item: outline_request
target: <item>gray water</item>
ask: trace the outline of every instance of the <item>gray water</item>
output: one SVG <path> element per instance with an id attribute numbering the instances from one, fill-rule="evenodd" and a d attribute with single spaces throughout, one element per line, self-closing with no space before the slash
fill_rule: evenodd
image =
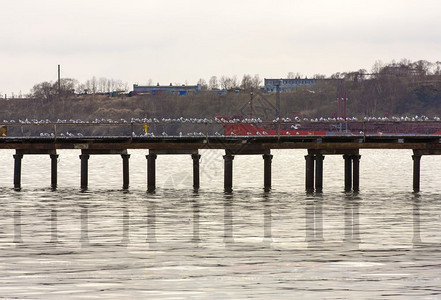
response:
<path id="1" fill-rule="evenodd" d="M 130 190 L 122 191 L 122 162 L 119 156 L 92 156 L 89 161 L 89 191 L 80 192 L 80 163 L 77 151 L 59 151 L 59 187 L 55 192 L 50 189 L 50 160 L 48 156 L 25 156 L 23 160 L 22 191 L 12 190 L 13 168 L 12 151 L 3 150 L 0 157 L 1 201 L 3 208 L 0 213 L 0 298 L 39 299 L 81 298 L 128 299 L 291 299 L 295 298 L 366 299 L 383 298 L 400 299 L 437 299 L 441 291 L 441 210 L 441 157 L 423 157 L 421 164 L 421 193 L 412 194 L 412 151 L 363 151 L 361 160 L 360 193 L 343 193 L 343 159 L 339 156 L 327 156 L 324 163 L 324 194 L 308 195 L 304 192 L 305 150 L 273 151 L 273 189 L 268 194 L 263 191 L 263 160 L 261 156 L 236 156 L 234 160 L 234 191 L 230 195 L 223 192 L 223 151 L 203 151 L 201 165 L 201 188 L 197 193 L 192 190 L 192 161 L 190 156 L 159 156 L 157 160 L 157 192 L 150 194 L 146 192 L 146 151 L 130 151 Z"/>

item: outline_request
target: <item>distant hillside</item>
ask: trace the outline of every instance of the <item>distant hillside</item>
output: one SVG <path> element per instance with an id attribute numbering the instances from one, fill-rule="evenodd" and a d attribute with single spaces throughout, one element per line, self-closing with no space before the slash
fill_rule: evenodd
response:
<path id="1" fill-rule="evenodd" d="M 337 94 L 348 96 L 347 115 L 360 117 L 367 116 L 404 115 L 425 115 L 430 116 L 441 115 L 441 62 L 431 63 L 424 61 L 411 62 L 404 60 L 399 63 L 394 62 L 386 65 L 377 64 L 371 74 L 362 69 L 356 72 L 336 73 L 330 77 L 336 80 L 318 80 L 316 85 L 298 88 L 291 92 L 280 93 L 281 117 L 303 116 L 308 117 L 335 116 L 337 112 Z M 154 95 L 140 95 L 132 97 L 111 97 L 94 95 L 76 96 L 70 93 L 66 93 L 59 95 L 39 96 L 43 93 L 34 93 L 31 99 L 1 99 L 0 121 L 14 119 L 49 119 L 53 121 L 60 119 L 79 119 L 87 121 L 104 118 L 113 120 L 148 117 L 167 118 L 189 117 L 212 118 L 219 115 L 226 116 L 250 116 L 250 90 L 240 90 L 239 93 L 229 92 L 224 96 L 212 91 L 203 91 L 199 93 L 183 95 L 168 94 Z M 269 121 L 275 118 L 276 93 L 267 94 L 253 91 L 253 115 Z"/>

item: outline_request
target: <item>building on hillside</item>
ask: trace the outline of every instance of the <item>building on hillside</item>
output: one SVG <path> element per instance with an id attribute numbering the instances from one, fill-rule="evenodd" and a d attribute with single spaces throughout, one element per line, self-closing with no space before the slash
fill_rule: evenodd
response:
<path id="1" fill-rule="evenodd" d="M 133 86 L 133 91 L 129 93 L 131 94 L 129 95 L 145 94 L 158 95 L 164 93 L 169 93 L 181 95 L 184 95 L 190 92 L 200 92 L 201 90 L 201 86 L 200 84 L 194 85 L 172 85 L 172 84 L 164 86 L 158 84 L 154 86 L 146 86 L 135 84 Z"/>
<path id="2" fill-rule="evenodd" d="M 293 78 L 269 79 L 265 78 L 264 81 L 264 91 L 267 92 L 276 92 L 278 87 L 279 87 L 281 92 L 287 91 L 291 91 L 298 87 L 303 86 L 309 86 L 314 85 L 317 81 L 319 79 L 297 78 Z"/>

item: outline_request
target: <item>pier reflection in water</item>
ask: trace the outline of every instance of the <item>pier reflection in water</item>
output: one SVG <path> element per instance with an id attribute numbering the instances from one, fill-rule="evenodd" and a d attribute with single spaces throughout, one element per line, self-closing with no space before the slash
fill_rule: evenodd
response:
<path id="1" fill-rule="evenodd" d="M 339 185 L 335 187 L 325 181 L 332 193 L 306 194 L 302 191 L 289 190 L 284 184 L 276 185 L 270 193 L 251 187 L 235 189 L 232 193 L 224 193 L 221 184 L 208 190 L 202 189 L 197 192 L 183 188 L 160 188 L 154 193 L 146 193 L 144 189 L 114 190 L 102 188 L 84 193 L 77 189 L 59 187 L 57 191 L 28 187 L 17 193 L 9 188 L 1 188 L 0 199 L 3 204 L 0 221 L 0 282 L 2 296 L 34 299 L 91 297 L 102 298 L 201 298 L 284 298 L 303 297 L 378 298 L 382 296 L 411 297 L 430 297 L 441 292 L 441 279 L 439 268 L 441 237 L 441 193 L 419 193 L 388 191 L 362 190 L 358 193 L 344 193 Z M 372 179 L 364 178 L 364 186 L 384 184 L 390 178 Z"/>

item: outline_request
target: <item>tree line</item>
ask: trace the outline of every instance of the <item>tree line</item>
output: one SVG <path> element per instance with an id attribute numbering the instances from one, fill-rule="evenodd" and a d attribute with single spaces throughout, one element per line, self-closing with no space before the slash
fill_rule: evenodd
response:
<path id="1" fill-rule="evenodd" d="M 348 115 L 357 116 L 379 116 L 412 114 L 441 115 L 441 62 L 429 62 L 424 60 L 412 61 L 404 59 L 387 63 L 375 62 L 370 71 L 363 69 L 355 71 L 333 73 L 328 77 L 318 74 L 312 77 L 318 79 L 314 85 L 299 87 L 289 92 L 281 93 L 281 114 L 286 116 L 301 115 L 312 117 L 337 115 L 337 95 L 346 95 L 349 99 L 347 105 Z M 97 100 L 98 98 L 88 98 L 88 101 L 97 101 L 96 110 L 108 113 L 115 116 L 125 108 L 130 107 L 124 114 L 135 113 L 145 114 L 154 112 L 159 116 L 187 115 L 211 117 L 215 114 L 233 114 L 238 111 L 238 107 L 246 105 L 249 101 L 251 91 L 264 97 L 268 103 L 274 104 L 276 100 L 276 94 L 266 94 L 261 91 L 262 81 L 258 74 L 254 75 L 244 74 L 240 81 L 237 76 L 211 76 L 208 81 L 200 79 L 198 83 L 202 86 L 203 91 L 199 94 L 190 94 L 186 96 L 166 95 L 157 96 L 149 95 L 139 96 L 138 100 L 132 99 L 130 104 L 125 100 L 119 102 L 110 108 L 111 104 Z M 68 99 L 74 95 L 87 93 L 92 94 L 107 93 L 118 90 L 128 90 L 128 85 L 119 80 L 94 77 L 81 84 L 73 79 L 61 79 L 60 88 L 57 82 L 45 82 L 35 85 L 31 92 L 32 98 L 44 102 L 52 102 L 59 98 Z M 239 90 L 241 93 L 229 93 L 223 95 L 208 92 L 219 89 L 230 90 Z M 300 78 L 305 77 L 298 73 L 288 72 L 286 78 Z M 137 103 L 141 103 L 143 107 L 136 107 Z"/>
<path id="2" fill-rule="evenodd" d="M 29 97 L 42 100 L 52 100 L 58 97 L 63 97 L 65 98 L 77 94 L 99 94 L 115 92 L 124 92 L 128 91 L 128 84 L 123 82 L 122 80 L 111 79 L 103 77 L 98 78 L 94 76 L 82 83 L 75 79 L 69 78 L 63 78 L 59 81 L 51 82 L 45 81 L 34 85 L 30 92 Z"/>

